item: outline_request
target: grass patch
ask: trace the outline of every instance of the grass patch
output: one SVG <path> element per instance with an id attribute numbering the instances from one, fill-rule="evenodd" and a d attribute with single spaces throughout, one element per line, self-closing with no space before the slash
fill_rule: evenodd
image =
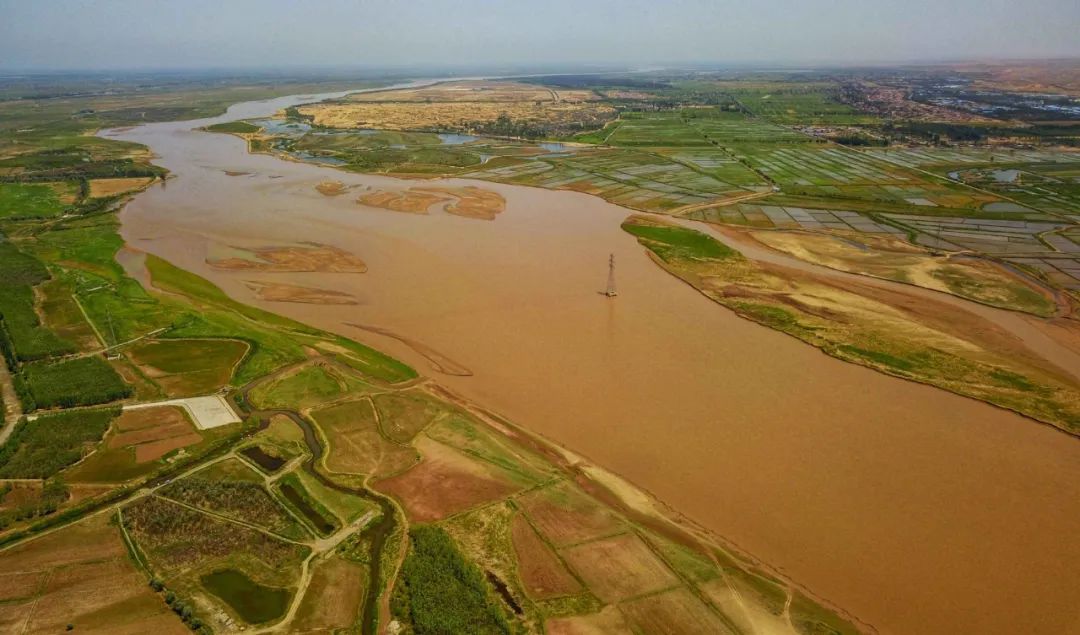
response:
<path id="1" fill-rule="evenodd" d="M 62 204 L 56 190 L 53 186 L 45 184 L 35 184 L 5 183 L 0 185 L 0 219 L 37 219 L 54 217 L 62 213 L 66 206 Z"/>
<path id="2" fill-rule="evenodd" d="M 320 513 L 328 518 L 335 517 L 343 523 L 351 523 L 365 514 L 378 509 L 376 505 L 367 499 L 328 488 L 304 471 L 296 471 L 294 473 L 302 487 L 319 506 Z"/>
<path id="3" fill-rule="evenodd" d="M 159 340 L 137 345 L 127 351 L 128 356 L 171 397 L 200 395 L 213 392 L 229 383 L 233 370 L 243 358 L 249 348 L 246 342 L 221 338 L 209 339 Z"/>
<path id="4" fill-rule="evenodd" d="M 327 402 L 351 392 L 360 392 L 372 388 L 363 382 L 344 376 L 320 365 L 313 365 L 272 381 L 261 384 L 251 394 L 252 401 L 261 408 L 287 408 L 306 409 Z"/>
<path id="5" fill-rule="evenodd" d="M 342 361 L 376 379 L 392 383 L 409 380 L 418 376 L 412 368 L 393 358 L 356 342 L 328 334 L 295 321 L 234 301 L 212 283 L 152 255 L 147 255 L 146 265 L 156 287 L 186 296 L 204 306 L 198 314 L 187 312 L 169 337 L 232 337 L 247 340 L 253 348 L 239 366 L 234 380 L 242 384 L 288 364 L 306 358 L 303 344 L 325 342 L 341 350 Z"/>
<path id="6" fill-rule="evenodd" d="M 837 348 L 844 354 L 851 355 L 870 362 L 888 367 L 896 370 L 910 373 L 916 370 L 920 365 L 908 359 L 901 358 L 881 351 L 870 350 L 851 345 L 841 345 Z"/>
<path id="7" fill-rule="evenodd" d="M 636 223 L 623 223 L 623 229 L 638 238 L 660 257 L 666 261 L 670 261 L 680 258 L 690 258 L 702 260 L 722 260 L 743 257 L 737 251 L 702 233 L 688 228 Z"/>
<path id="8" fill-rule="evenodd" d="M 242 134 L 253 133 L 258 132 L 261 128 L 253 124 L 243 121 L 236 121 L 210 125 L 205 129 L 212 132 Z"/>
<path id="9" fill-rule="evenodd" d="M 340 524 L 336 517 L 332 514 L 309 493 L 295 473 L 291 473 L 281 479 L 278 489 L 285 501 L 304 518 L 319 535 L 326 536 L 331 534 L 339 528 Z"/>

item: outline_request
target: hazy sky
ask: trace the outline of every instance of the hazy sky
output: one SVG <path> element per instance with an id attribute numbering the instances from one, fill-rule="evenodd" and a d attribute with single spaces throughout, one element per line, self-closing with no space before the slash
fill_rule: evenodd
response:
<path id="1" fill-rule="evenodd" d="M 1080 56 L 1080 0 L 617 0 L 75 0 L 0 0 L 0 68 L 81 69 L 360 65 L 590 63 L 634 65 L 683 61 L 788 63 L 890 61 L 1055 56 Z"/>

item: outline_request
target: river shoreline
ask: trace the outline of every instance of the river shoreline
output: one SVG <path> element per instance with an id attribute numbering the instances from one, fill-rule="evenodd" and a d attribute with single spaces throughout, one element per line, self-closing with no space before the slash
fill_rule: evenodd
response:
<path id="1" fill-rule="evenodd" d="M 104 135 L 147 144 L 177 177 L 136 196 L 120 214 L 124 241 L 205 277 L 239 300 L 357 339 L 427 370 L 427 360 L 401 342 L 347 324 L 374 325 L 429 346 L 475 372 L 472 377 L 435 375 L 440 384 L 634 483 L 714 533 L 883 632 L 1002 632 L 1026 626 L 1044 632 L 1069 632 L 1073 597 L 1080 586 L 1080 549 L 1072 545 L 1080 512 L 1080 450 L 1075 441 L 990 406 L 830 359 L 791 338 L 735 317 L 657 269 L 618 225 L 629 211 L 585 195 L 455 179 L 446 184 L 483 186 L 507 197 L 508 210 L 494 221 L 407 215 L 361 207 L 347 197 L 325 198 L 313 186 L 329 176 L 359 187 L 407 188 L 408 180 L 348 173 L 249 153 L 240 138 L 190 131 L 194 126 L 256 116 L 291 104 L 287 98 L 234 106 L 219 119 L 150 125 Z M 306 239 L 353 251 L 371 265 L 366 274 L 275 274 L 277 280 L 351 293 L 361 299 L 357 307 L 328 307 L 259 301 L 237 275 L 209 268 L 206 256 L 215 245 L 295 244 Z M 621 295 L 613 301 L 599 296 L 607 253 L 617 253 Z M 991 551 L 999 556 L 996 566 L 978 555 Z"/>

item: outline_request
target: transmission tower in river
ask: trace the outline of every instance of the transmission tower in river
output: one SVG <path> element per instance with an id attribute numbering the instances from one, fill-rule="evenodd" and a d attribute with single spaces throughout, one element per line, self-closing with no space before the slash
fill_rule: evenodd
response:
<path id="1" fill-rule="evenodd" d="M 615 278 L 615 265 L 614 254 L 611 254 L 609 258 L 609 270 L 606 290 L 605 290 L 604 295 L 611 297 L 617 296 L 617 292 Z"/>

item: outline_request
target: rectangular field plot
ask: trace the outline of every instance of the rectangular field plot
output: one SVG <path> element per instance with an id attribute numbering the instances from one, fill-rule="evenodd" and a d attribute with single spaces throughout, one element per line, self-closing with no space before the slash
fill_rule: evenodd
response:
<path id="1" fill-rule="evenodd" d="M 953 148 L 908 148 L 906 149 L 874 149 L 862 151 L 863 153 L 909 167 L 922 167 L 934 165 L 956 165 L 960 166 L 989 163 L 1008 164 L 1021 163 L 1063 162 L 1080 163 L 1080 152 L 1062 152 L 1042 150 L 1009 149 Z"/>
<path id="2" fill-rule="evenodd" d="M 884 214 L 890 218 L 920 233 L 919 242 L 927 245 L 925 238 L 933 239 L 937 247 L 965 248 L 993 254 L 1018 254 L 1051 252 L 1050 248 L 1037 238 L 1038 234 L 1065 227 L 1061 224 L 1015 220 L 999 220 L 947 217 L 929 217 L 901 214 Z"/>
<path id="3" fill-rule="evenodd" d="M 1038 172 L 1031 171 L 1022 173 L 1027 179 L 1018 183 L 992 189 L 1039 210 L 1058 213 L 1075 214 L 1080 213 L 1080 179 L 1080 170 L 1076 170 L 1077 174 L 1064 174 L 1060 171 L 1061 176 L 1055 177 L 1047 175 L 1042 170 Z M 1034 166 L 1028 166 L 1033 170 Z"/>
<path id="4" fill-rule="evenodd" d="M 1063 255 L 1048 254 L 1044 257 L 1039 258 L 1031 257 L 1025 257 L 1009 258 L 1008 261 L 1030 270 L 1034 270 L 1051 282 L 1073 291 L 1080 291 L 1080 259 Z"/>
<path id="5" fill-rule="evenodd" d="M 862 154 L 834 147 L 793 147 L 741 146 L 734 149 L 734 153 L 781 184 L 800 185 L 867 185 L 916 183 L 920 181 L 918 177 L 905 170 Z"/>
<path id="6" fill-rule="evenodd" d="M 706 146 L 711 145 L 697 129 L 686 124 L 679 113 L 653 113 L 642 115 L 624 115 L 615 131 L 608 137 L 607 144 L 621 146 L 683 147 L 684 146 Z"/>
<path id="7" fill-rule="evenodd" d="M 532 165 L 516 165 L 468 173 L 465 177 L 495 180 L 554 189 L 565 189 L 592 194 L 619 205 L 640 210 L 662 212 L 689 205 L 694 205 L 725 198 L 730 195 L 747 192 L 743 188 L 664 157 L 630 150 L 603 150 L 594 152 L 580 152 L 573 156 L 538 160 Z"/>
<path id="8" fill-rule="evenodd" d="M 562 549 L 562 556 L 599 599 L 607 602 L 616 602 L 679 585 L 679 579 L 633 532 L 618 536 Z"/>
<path id="9" fill-rule="evenodd" d="M 675 161 L 688 165 L 697 170 L 708 174 L 722 181 L 736 186 L 748 188 L 766 188 L 770 187 L 763 179 L 752 170 L 741 163 L 727 152 L 719 149 L 695 149 L 681 149 L 677 151 L 664 153 Z"/>
<path id="10" fill-rule="evenodd" d="M 903 234 L 900 229 L 875 221 L 868 217 L 853 211 L 808 209 L 799 207 L 746 204 L 738 204 L 729 206 L 708 208 L 689 212 L 686 217 L 701 221 L 771 228 L 834 229 L 859 231 L 864 233 Z"/>
<path id="11" fill-rule="evenodd" d="M 737 90 L 732 92 L 745 107 L 758 116 L 784 123 L 808 123 L 840 125 L 846 124 L 873 123 L 878 120 L 876 116 L 861 113 L 849 106 L 838 101 L 835 96 L 835 84 L 819 84 L 792 88 L 784 86 L 774 89 L 749 91 Z"/>
<path id="12" fill-rule="evenodd" d="M 0 568 L 0 579 L 6 582 L 5 588 L 17 591 L 4 597 L 0 612 L 0 631 L 7 633 L 62 633 L 76 625 L 79 632 L 119 633 L 154 633 L 158 635 L 181 635 L 191 632 L 146 583 L 146 578 L 130 561 L 117 528 L 110 521 L 110 515 L 104 514 L 80 522 L 38 539 L 26 542 L 5 552 Z M 17 615 L 16 624 L 4 618 Z M 18 583 L 19 589 L 11 589 L 13 583 Z"/>
<path id="13" fill-rule="evenodd" d="M 780 143 L 791 144 L 814 143 L 813 139 L 806 135 L 761 119 L 748 117 L 740 113 L 720 113 L 706 117 L 699 117 L 689 120 L 689 125 L 698 131 L 701 136 L 709 141 L 723 145 L 745 143 Z"/>

